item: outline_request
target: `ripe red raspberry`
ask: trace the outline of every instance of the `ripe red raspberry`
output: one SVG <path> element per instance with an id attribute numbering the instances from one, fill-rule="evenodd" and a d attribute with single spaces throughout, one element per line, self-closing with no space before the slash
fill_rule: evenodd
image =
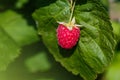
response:
<path id="1" fill-rule="evenodd" d="M 57 29 L 57 35 L 58 43 L 62 48 L 69 49 L 73 48 L 76 44 L 79 38 L 80 34 L 80 30 L 77 26 L 73 25 L 75 26 L 72 25 L 72 27 L 67 26 L 63 24 L 59 24 L 58 28 Z"/>

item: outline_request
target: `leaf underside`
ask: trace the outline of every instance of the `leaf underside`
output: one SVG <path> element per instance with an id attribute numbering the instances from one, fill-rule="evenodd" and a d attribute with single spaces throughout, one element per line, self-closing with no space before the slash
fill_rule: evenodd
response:
<path id="1" fill-rule="evenodd" d="M 68 1 L 69 0 L 59 0 L 54 3 L 46 7 L 41 8 L 35 11 L 35 12 L 33 15 L 34 19 L 37 21 L 38 31 L 41 36 L 42 34 L 42 38 L 44 43 L 48 49 L 55 58 L 58 61 L 69 71 L 76 75 L 80 74 L 80 76 L 84 78 L 86 80 L 94 80 L 97 76 L 97 74 L 102 73 L 104 70 L 110 63 L 113 57 L 114 52 L 115 42 L 113 35 L 111 24 L 110 24 L 108 15 L 107 13 L 99 1 L 93 0 L 87 0 L 87 1 L 83 3 L 79 1 L 75 7 L 74 14 L 74 15 L 76 19 L 76 23 L 82 25 L 81 29 L 80 27 L 81 32 L 79 41 L 78 43 L 73 49 L 69 50 L 61 49 L 63 48 L 59 47 L 56 36 L 57 21 L 64 22 L 68 22 L 70 15 L 70 5 Z"/>

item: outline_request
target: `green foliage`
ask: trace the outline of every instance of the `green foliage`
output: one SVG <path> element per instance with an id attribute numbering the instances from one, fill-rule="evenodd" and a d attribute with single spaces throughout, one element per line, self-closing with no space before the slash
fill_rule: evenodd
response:
<path id="1" fill-rule="evenodd" d="M 112 63 L 107 70 L 105 76 L 105 80 L 120 80 L 120 23 L 115 21 L 112 21 L 113 31 L 115 35 L 116 39 L 118 43 L 116 49 L 116 51 L 114 59 L 112 62 Z"/>
<path id="2" fill-rule="evenodd" d="M 50 51 L 57 61 L 59 61 L 68 71 L 72 71 L 72 73 L 76 75 L 80 74 L 85 80 L 93 80 L 96 78 L 97 74 L 103 72 L 107 66 L 108 66 L 111 61 L 113 57 L 115 45 L 115 41 L 113 35 L 111 24 L 110 24 L 108 15 L 103 7 L 99 1 L 91 0 L 86 1 L 86 3 L 77 3 L 76 7 L 75 5 L 74 15 L 76 18 L 77 24 L 80 24 L 84 26 L 82 27 L 81 28 L 81 36 L 77 46 L 74 48 L 70 50 L 65 50 L 58 46 L 57 41 L 56 35 L 57 21 L 63 22 L 68 22 L 70 14 L 70 5 L 68 1 L 69 0 L 58 0 L 57 2 L 52 4 L 49 6 L 38 9 L 33 15 L 34 19 L 37 21 L 38 31 L 41 36 L 42 34 L 42 38 L 44 43 L 48 49 Z"/>
<path id="3" fill-rule="evenodd" d="M 47 55 L 43 52 L 42 52 L 38 54 L 33 57 L 30 58 L 26 60 L 26 65 L 31 72 L 36 72 L 40 71 L 43 72 L 48 71 L 51 67 L 51 65 L 47 58 Z"/>
<path id="4" fill-rule="evenodd" d="M 17 56 L 18 58 L 19 52 L 20 54 L 20 49 L 18 45 L 16 43 L 11 37 L 8 33 L 4 32 L 6 31 L 0 27 L 0 70 L 5 70 L 6 69 L 6 65 L 7 67 L 9 63 L 13 61 Z"/>
<path id="5" fill-rule="evenodd" d="M 20 9 L 24 7 L 26 3 L 27 4 L 30 0 L 0 0 L 0 8 L 1 10 L 8 9 L 14 9 L 12 8 L 16 9 Z"/>
<path id="6" fill-rule="evenodd" d="M 105 75 L 106 79 L 107 80 L 120 80 L 120 52 L 117 52 L 113 62 L 112 62 L 111 66 L 107 69 L 106 76 Z"/>
<path id="7" fill-rule="evenodd" d="M 41 79 L 37 79 L 40 80 L 53 80 L 55 79 L 50 79 L 45 78 Z"/>
<path id="8" fill-rule="evenodd" d="M 16 4 L 15 5 L 16 8 L 22 8 L 24 4 L 28 2 L 30 0 L 17 0 Z"/>
<path id="9" fill-rule="evenodd" d="M 106 9 L 107 11 L 109 8 L 109 0 L 101 0 L 101 1 Z"/>
<path id="10" fill-rule="evenodd" d="M 39 39 L 36 32 L 33 27 L 27 24 L 26 20 L 22 18 L 22 16 L 18 14 L 13 11 L 10 10 L 2 13 L 0 13 L 0 39 L 1 37 L 0 42 L 0 56 L 1 54 L 0 61 L 0 70 L 5 70 L 9 63 L 13 61 L 15 58 L 19 56 L 20 52 L 20 47 L 26 45 L 30 44 L 39 40 Z"/>
<path id="11" fill-rule="evenodd" d="M 2 13 L 0 13 L 0 25 L 13 39 L 18 45 L 22 46 L 35 42 L 39 40 L 39 39 L 36 32 L 33 27 L 29 25 L 25 19 L 20 15 L 13 11 L 10 10 Z"/>
<path id="12" fill-rule="evenodd" d="M 120 39 L 120 23 L 115 21 L 112 21 L 113 31 L 116 37 L 116 39 L 119 43 Z"/>
<path id="13" fill-rule="evenodd" d="M 82 79 L 89 80 L 94 80 L 97 76 L 97 74 L 102 73 L 107 67 L 113 58 L 115 43 L 113 32 L 116 36 L 116 39 L 119 44 L 120 38 L 120 29 L 119 31 L 120 26 L 119 23 L 112 21 L 113 31 L 109 20 L 108 13 L 106 13 L 105 6 L 108 10 L 108 0 L 76 0 L 76 4 L 74 12 L 74 16 L 76 17 L 76 23 L 82 25 L 80 39 L 78 43 L 73 49 L 69 50 L 62 49 L 57 43 L 56 34 L 56 29 L 58 25 L 57 21 L 63 22 L 68 22 L 71 13 L 69 0 L 0 0 L 0 70 L 7 70 L 5 71 L 0 72 L 0 80 L 84 80 Z M 106 79 L 111 80 L 119 80 L 119 53 L 117 54 L 116 52 L 117 55 L 111 66 L 107 69 Z M 39 41 L 39 38 L 36 31 L 34 20 L 33 21 L 31 14 L 34 12 L 33 16 L 37 24 L 38 29 L 38 33 L 42 36 L 42 40 Z M 51 55 L 52 54 L 56 60 L 62 64 L 62 66 L 54 60 Z M 49 50 L 51 54 L 50 54 L 48 53 L 48 49 Z M 103 5 L 100 2 L 100 1 L 104 4 L 104 8 Z M 72 76 L 71 72 L 74 74 L 76 74 Z M 76 76 L 76 75 L 80 75 L 82 77 Z M 119 45 L 118 43 L 118 47 L 119 49 Z M 11 63 L 13 64 L 9 65 L 10 63 Z M 10 66 L 7 68 L 8 65 Z M 114 9 L 115 10 L 119 8 Z M 19 54 L 22 53 L 21 55 Z M 66 69 L 63 68 L 65 67 Z"/>

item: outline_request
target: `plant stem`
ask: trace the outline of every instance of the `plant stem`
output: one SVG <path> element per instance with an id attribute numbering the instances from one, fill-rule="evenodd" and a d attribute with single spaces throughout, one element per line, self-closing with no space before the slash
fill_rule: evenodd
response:
<path id="1" fill-rule="evenodd" d="M 70 23 L 72 19 L 73 15 L 74 8 L 75 6 L 75 2 L 76 2 L 75 0 L 73 4 L 73 0 L 71 0 L 71 12 L 69 22 Z"/>

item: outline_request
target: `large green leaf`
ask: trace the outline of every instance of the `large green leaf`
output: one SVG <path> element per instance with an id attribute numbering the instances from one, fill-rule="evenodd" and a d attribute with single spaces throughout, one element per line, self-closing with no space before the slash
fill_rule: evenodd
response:
<path id="1" fill-rule="evenodd" d="M 13 39 L 0 27 L 0 70 L 5 70 L 9 63 L 11 62 L 19 55 L 20 51 L 19 52 L 20 49 Z"/>
<path id="2" fill-rule="evenodd" d="M 21 46 L 22 46 L 35 42 L 39 40 L 37 33 L 33 27 L 34 26 L 29 25 L 25 19 L 19 14 L 16 13 L 16 12 L 9 10 L 8 11 L 1 13 L 0 14 L 0 25 L 3 29 L 4 27 L 4 29 L 16 42 L 18 44 Z"/>
<path id="3" fill-rule="evenodd" d="M 26 20 L 23 18 L 22 17 L 22 16 L 18 14 L 13 11 L 9 10 L 10 11 L 7 11 L 0 13 L 0 56 L 1 54 L 0 59 L 0 70 L 1 70 L 5 69 L 10 62 L 11 62 L 18 56 L 20 52 L 19 51 L 20 48 L 18 47 L 22 46 L 35 42 L 40 39 L 38 38 L 37 33 L 33 27 L 33 26 L 28 25 Z"/>
<path id="4" fill-rule="evenodd" d="M 80 74 L 85 80 L 94 80 L 97 76 L 98 73 L 102 73 L 107 66 L 108 66 L 111 61 L 113 57 L 114 52 L 115 42 L 113 35 L 111 24 L 110 24 L 108 15 L 105 10 L 103 6 L 99 1 L 93 0 L 82 1 L 78 1 L 76 7 L 75 5 L 74 15 L 76 18 L 77 25 L 78 24 L 80 24 L 84 26 L 81 28 L 81 32 L 80 39 L 76 47 L 70 50 L 65 50 L 58 46 L 58 44 L 56 36 L 56 29 L 58 24 L 56 23 L 57 21 L 66 22 L 69 20 L 70 12 L 70 5 L 68 0 L 57 0 L 56 3 L 54 3 L 46 7 L 41 8 L 35 11 L 35 12 L 33 15 L 34 19 L 36 20 L 38 24 L 37 23 L 39 34 L 43 36 L 42 37 L 43 41 L 50 52 L 52 53 L 56 60 L 60 62 L 68 71 L 72 71 L 72 73 L 76 75 Z"/>

